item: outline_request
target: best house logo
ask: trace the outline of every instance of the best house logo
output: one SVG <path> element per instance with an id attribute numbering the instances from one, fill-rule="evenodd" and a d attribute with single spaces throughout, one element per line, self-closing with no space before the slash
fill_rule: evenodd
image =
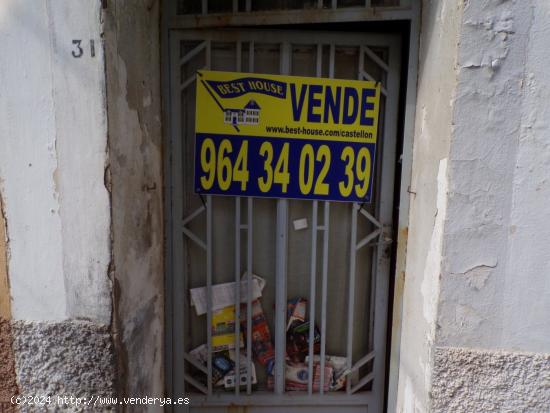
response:
<path id="1" fill-rule="evenodd" d="M 260 115 L 260 107 L 255 100 L 250 100 L 244 107 L 243 109 L 224 109 L 224 123 L 228 124 L 237 125 L 256 125 L 259 123 Z"/>
<path id="2" fill-rule="evenodd" d="M 200 70 L 198 74 L 200 81 L 208 93 L 222 113 L 223 119 L 223 123 L 232 125 L 238 133 L 240 132 L 239 125 L 249 125 L 256 126 L 260 124 L 260 116 L 261 108 L 256 99 L 249 99 L 247 103 L 242 107 L 227 107 L 224 103 L 227 99 L 234 102 L 235 99 L 250 93 L 266 95 L 273 98 L 282 99 L 286 99 L 287 89 L 287 84 L 280 81 L 256 77 L 243 77 L 227 81 L 213 80 L 203 80 L 203 74 Z"/>

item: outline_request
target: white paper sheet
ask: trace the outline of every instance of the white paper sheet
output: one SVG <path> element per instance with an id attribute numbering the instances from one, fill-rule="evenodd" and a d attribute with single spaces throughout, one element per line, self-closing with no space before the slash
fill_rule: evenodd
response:
<path id="1" fill-rule="evenodd" d="M 212 286 L 212 310 L 215 311 L 235 304 L 235 282 L 231 282 L 229 283 L 217 284 Z M 191 305 L 195 307 L 198 316 L 202 315 L 207 313 L 207 287 L 198 287 L 190 290 L 191 300 Z M 262 296 L 262 291 L 266 283 L 264 279 L 256 275 L 252 274 L 252 301 Z M 246 303 L 247 301 L 247 286 L 246 273 L 241 279 L 241 289 L 240 294 L 241 302 Z"/>

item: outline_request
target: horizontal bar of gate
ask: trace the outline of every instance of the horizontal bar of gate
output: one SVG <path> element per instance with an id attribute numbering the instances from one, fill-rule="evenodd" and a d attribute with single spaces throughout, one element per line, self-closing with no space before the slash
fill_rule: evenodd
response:
<path id="1" fill-rule="evenodd" d="M 413 10 L 407 6 L 402 7 L 385 7 L 367 8 L 357 7 L 330 9 L 281 10 L 258 11 L 245 13 L 227 14 L 189 15 L 176 15 L 168 18 L 168 25 L 170 29 L 197 29 L 201 28 L 259 26 L 267 25 L 286 24 L 326 23 L 401 20 L 410 20 L 413 16 Z"/>
<path id="2" fill-rule="evenodd" d="M 269 29 L 258 31 L 246 29 L 239 30 L 229 29 L 220 29 L 215 31 L 189 30 L 185 30 L 178 34 L 182 40 L 187 40 L 206 39 L 211 42 L 250 42 L 271 44 L 284 42 L 286 41 L 294 45 L 311 45 L 312 41 L 311 34 L 303 31 L 285 30 L 273 30 Z M 360 46 L 366 43 L 371 47 L 399 47 L 400 39 L 398 35 L 390 34 L 364 33 L 358 32 L 315 32 L 315 43 L 338 44 L 344 44 L 347 46 Z"/>

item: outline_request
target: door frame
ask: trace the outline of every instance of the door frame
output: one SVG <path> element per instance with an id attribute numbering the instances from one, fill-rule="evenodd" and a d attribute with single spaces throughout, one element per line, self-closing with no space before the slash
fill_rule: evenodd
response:
<path id="1" fill-rule="evenodd" d="M 401 159 L 401 169 L 397 226 L 396 266 L 395 273 L 391 275 L 394 279 L 393 313 L 389 322 L 391 339 L 389 353 L 389 375 L 385 393 L 387 397 L 386 407 L 389 412 L 395 411 L 399 370 L 401 322 L 407 240 L 407 231 L 409 224 L 409 212 L 413 138 L 416 103 L 421 8 L 419 0 L 410 0 L 410 6 L 406 9 L 360 8 L 325 10 L 318 14 L 317 22 L 347 22 L 351 21 L 368 22 L 387 22 L 397 20 L 403 20 L 409 23 L 408 56 L 406 79 L 405 99 L 403 118 L 403 145 Z M 196 16 L 178 16 L 175 11 L 176 1 L 164 0 L 161 24 L 161 56 L 163 124 L 165 188 L 171 188 L 171 156 L 169 143 L 171 138 L 170 109 L 171 94 L 170 85 L 170 39 L 174 32 L 184 28 L 253 26 L 265 24 L 267 18 L 275 23 L 283 17 L 286 23 L 307 23 L 312 21 L 310 11 L 292 10 L 277 13 L 267 12 L 254 12 L 229 15 L 222 19 L 215 15 L 205 16 L 201 19 Z M 171 213 L 173 200 L 170 196 L 171 190 L 165 190 L 165 246 L 165 292 L 165 361 L 166 395 L 180 397 L 185 395 L 174 395 L 172 381 L 173 373 L 173 343 L 170 339 L 173 335 L 171 313 L 174 304 L 172 295 L 168 293 L 173 287 L 171 279 L 173 250 L 169 225 L 172 221 Z"/>

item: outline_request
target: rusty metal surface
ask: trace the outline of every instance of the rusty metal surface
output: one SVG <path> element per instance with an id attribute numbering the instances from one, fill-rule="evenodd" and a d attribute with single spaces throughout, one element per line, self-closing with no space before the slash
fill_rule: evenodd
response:
<path id="1" fill-rule="evenodd" d="M 324 23 L 393 20 L 411 20 L 411 9 L 407 7 L 385 7 L 383 8 L 346 8 L 333 10 L 329 9 L 287 10 L 278 10 L 230 14 L 184 15 L 175 15 L 170 17 L 168 24 L 170 29 L 212 28 L 217 27 L 252 26 L 291 24 Z"/>

